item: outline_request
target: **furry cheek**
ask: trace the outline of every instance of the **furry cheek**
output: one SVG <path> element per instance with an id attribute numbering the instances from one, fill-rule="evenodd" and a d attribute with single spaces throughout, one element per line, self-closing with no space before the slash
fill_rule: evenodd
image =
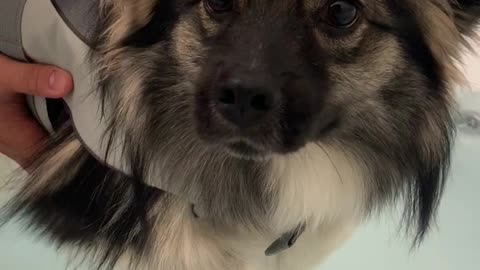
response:
<path id="1" fill-rule="evenodd" d="M 172 39 L 176 41 L 173 45 L 173 52 L 180 68 L 184 73 L 182 76 L 189 80 L 193 78 L 197 78 L 201 68 L 200 64 L 205 54 L 206 47 L 201 42 L 201 37 L 198 29 L 194 27 L 188 17 L 183 20 L 182 19 L 172 32 Z"/>

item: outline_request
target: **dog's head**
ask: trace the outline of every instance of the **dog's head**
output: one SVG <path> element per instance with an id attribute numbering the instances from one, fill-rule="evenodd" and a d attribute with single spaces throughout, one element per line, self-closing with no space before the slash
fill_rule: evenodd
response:
<path id="1" fill-rule="evenodd" d="M 96 49 L 104 93 L 114 109 L 113 127 L 125 127 L 128 151 L 141 160 L 155 161 L 157 166 L 182 168 L 170 176 L 185 176 L 190 167 L 198 174 L 208 162 L 211 171 L 229 168 L 235 164 L 266 165 L 273 158 L 298 152 L 310 144 L 328 146 L 346 152 L 357 159 L 369 175 L 367 201 L 372 203 L 406 192 L 411 195 L 412 211 L 419 214 L 421 231 L 426 229 L 437 202 L 448 166 L 453 127 L 451 114 L 453 109 L 451 85 L 458 77 L 454 62 L 480 14 L 478 1 L 468 0 L 274 0 L 171 0 L 105 1 L 105 13 L 101 38 Z"/>
<path id="2" fill-rule="evenodd" d="M 176 130 L 178 137 L 194 128 L 200 142 L 221 147 L 226 151 L 246 158 L 293 152 L 312 142 L 368 140 L 395 142 L 407 129 L 414 128 L 417 133 L 411 140 L 419 140 L 441 135 L 426 127 L 424 123 L 444 120 L 443 110 L 449 107 L 450 94 L 447 85 L 455 75 L 453 60 L 458 54 L 463 38 L 461 34 L 469 31 L 473 20 L 470 16 L 477 11 L 473 1 L 452 1 L 446 0 L 414 1 L 325 0 L 319 1 L 247 1 L 243 0 L 163 1 L 144 0 L 140 1 L 119 1 L 115 6 L 118 13 L 109 15 L 113 22 L 103 45 L 107 51 L 103 63 L 107 69 L 117 71 L 105 77 L 120 76 L 128 85 L 122 93 L 114 93 L 126 99 L 136 112 L 145 111 L 152 127 L 184 126 L 190 130 Z M 437 112 L 428 112 L 428 106 L 438 106 Z"/>
<path id="3" fill-rule="evenodd" d="M 454 132 L 452 86 L 460 77 L 455 64 L 480 15 L 480 0 L 99 0 L 101 7 L 95 43 L 91 54 L 93 67 L 98 69 L 99 91 L 108 112 L 110 143 L 119 135 L 123 139 L 126 161 L 132 168 L 130 176 L 107 167 L 94 157 L 77 138 L 71 123 L 67 122 L 53 138 L 32 167 L 33 172 L 8 208 L 7 215 L 30 215 L 29 223 L 58 242 L 84 246 L 102 263 L 115 263 L 125 252 L 134 251 L 134 256 L 165 269 L 242 269 L 244 257 L 259 262 L 265 248 L 277 237 L 301 225 L 309 232 L 316 231 L 322 238 L 302 239 L 320 244 L 319 253 L 329 251 L 349 227 L 375 210 L 404 198 L 407 221 L 416 228 L 416 239 L 421 240 L 431 223 L 447 177 Z M 306 244 L 306 256 L 322 257 Z M 191 201 L 182 196 L 199 199 L 192 212 Z M 275 261 L 298 266 L 285 260 L 288 256 Z M 168 194 L 154 187 L 176 192 Z"/>

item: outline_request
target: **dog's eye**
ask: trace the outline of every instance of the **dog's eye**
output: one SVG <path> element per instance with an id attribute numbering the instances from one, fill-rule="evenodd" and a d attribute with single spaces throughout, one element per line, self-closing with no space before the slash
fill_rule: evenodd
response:
<path id="1" fill-rule="evenodd" d="M 328 20 L 331 25 L 336 27 L 343 28 L 347 28 L 353 25 L 357 20 L 359 16 L 359 12 L 357 4 L 351 0 L 332 0 L 328 7 Z"/>
<path id="2" fill-rule="evenodd" d="M 204 0 L 205 8 L 206 8 L 208 12 L 212 13 L 217 14 L 225 13 L 231 11 L 233 8 L 233 0 Z"/>

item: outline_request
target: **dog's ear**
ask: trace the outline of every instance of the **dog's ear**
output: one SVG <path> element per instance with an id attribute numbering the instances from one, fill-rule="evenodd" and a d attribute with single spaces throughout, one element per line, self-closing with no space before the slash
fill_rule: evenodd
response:
<path id="1" fill-rule="evenodd" d="M 462 34 L 469 36 L 474 35 L 475 29 L 478 25 L 480 21 L 480 0 L 449 0 L 453 8 L 455 16 L 455 23 Z"/>

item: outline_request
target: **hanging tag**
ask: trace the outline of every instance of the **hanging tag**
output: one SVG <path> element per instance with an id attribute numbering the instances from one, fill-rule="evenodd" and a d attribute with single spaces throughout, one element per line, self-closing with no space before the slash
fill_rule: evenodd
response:
<path id="1" fill-rule="evenodd" d="M 304 223 L 298 227 L 294 230 L 286 233 L 281 236 L 280 238 L 275 241 L 266 249 L 265 254 L 267 256 L 272 256 L 277 254 L 292 247 L 303 233 L 305 230 L 306 224 Z"/>

